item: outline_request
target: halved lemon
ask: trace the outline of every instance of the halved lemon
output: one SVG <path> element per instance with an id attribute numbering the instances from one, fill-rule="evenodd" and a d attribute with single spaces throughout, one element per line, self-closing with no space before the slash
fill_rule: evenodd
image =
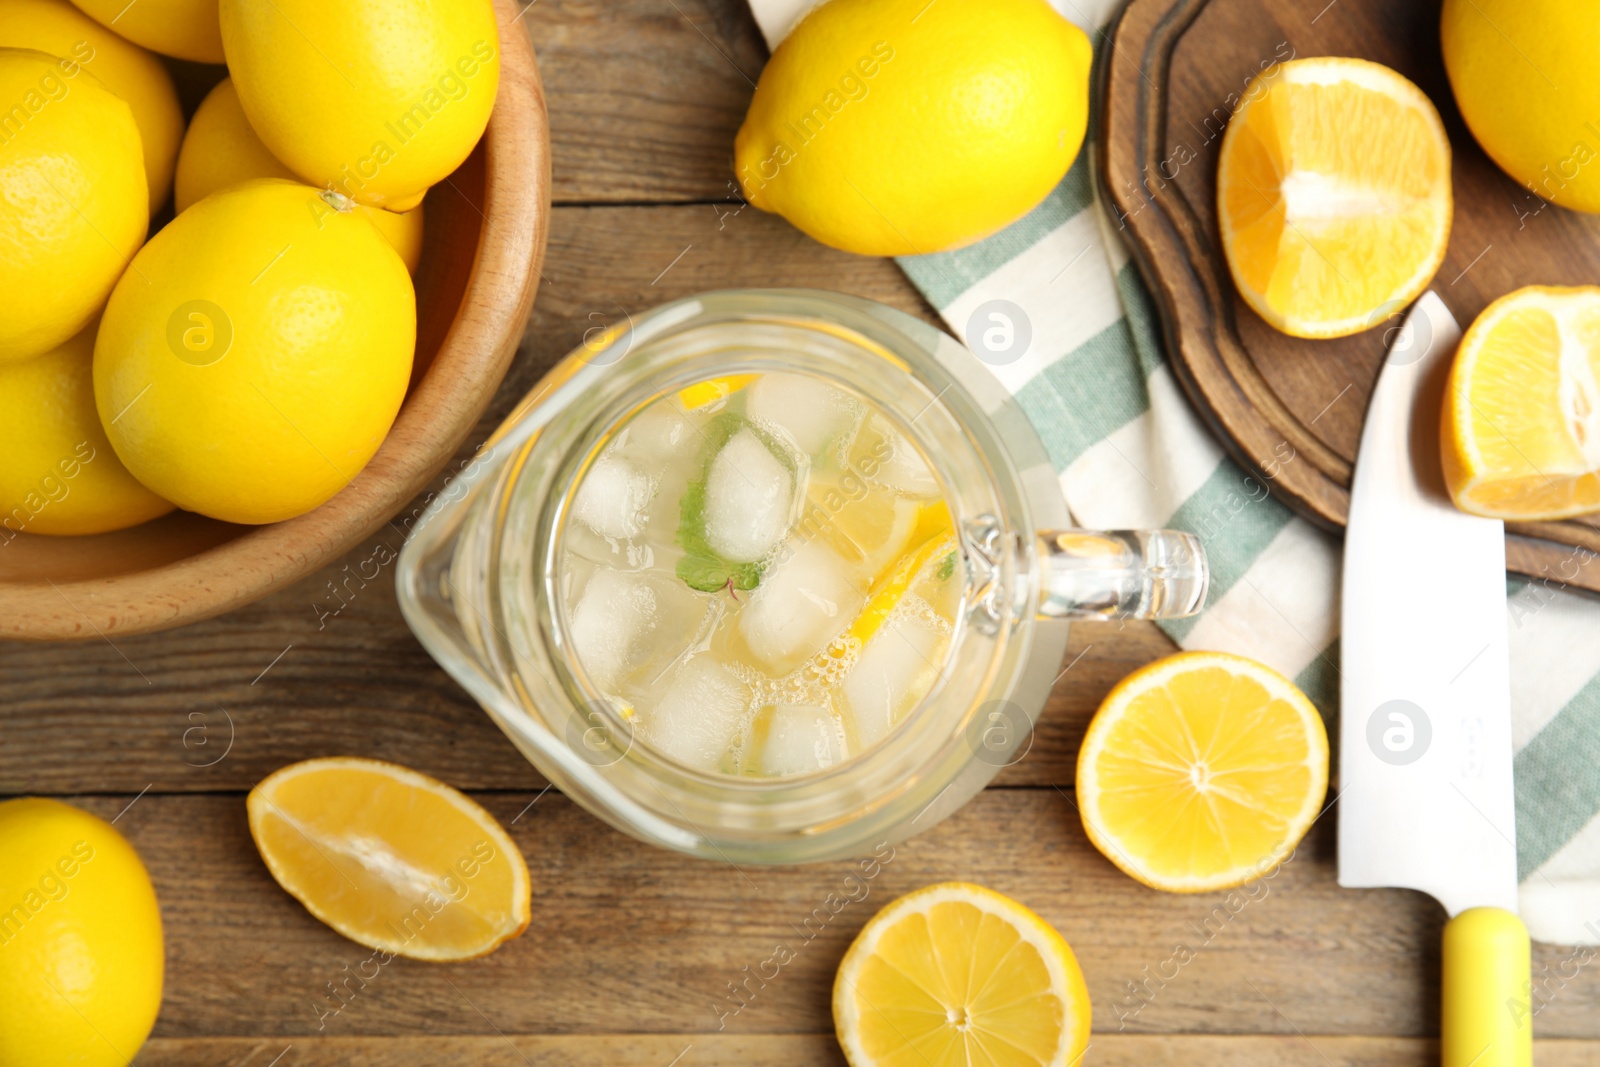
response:
<path id="1" fill-rule="evenodd" d="M 1470 327 L 1460 343 L 1448 383 L 1441 427 L 1443 468 L 1450 493 L 1458 507 L 1475 514 L 1511 520 L 1554 520 L 1600 509 L 1600 286 L 1573 288 L 1531 287 L 1520 289 L 1492 303 Z"/>
<path id="2" fill-rule="evenodd" d="M 840 964 L 833 991 L 833 1010 L 838 1038 L 851 1067 L 1070 1067 L 1080 1062 L 1090 1035 L 1090 1002 L 1082 972 L 1069 945 L 1054 928 L 1018 901 L 971 883 L 949 882 L 930 886 L 892 901 L 864 927 Z"/>
<path id="3" fill-rule="evenodd" d="M 1304 694 L 1282 675 L 1250 659 L 1223 653 L 1188 651 L 1159 660 L 1129 675 L 1106 696 L 1082 742 L 1077 768 L 1078 804 L 1089 840 L 1114 864 L 1143 884 L 1174 892 L 1200 892 L 1237 886 L 1270 873 L 1286 859 L 1317 817 L 1327 790 L 1329 749 L 1322 718 Z"/>
<path id="4" fill-rule="evenodd" d="M 1225 256 L 1241 296 L 1268 324 L 1295 337 L 1322 338 L 1349 335 L 1385 322 L 1424 290 L 1444 258 L 1451 224 L 1450 144 L 1436 108 L 1420 89 L 1394 70 L 1365 60 L 1326 57 L 1295 60 L 1271 68 L 1250 83 L 1223 136 L 1218 170 L 1218 217 Z"/>
<path id="5" fill-rule="evenodd" d="M 456 790 L 428 776 L 391 763 L 360 758 L 324 758 L 292 764 L 265 778 L 247 796 L 247 813 L 252 836 L 273 878 L 314 916 L 354 942 L 392 954 L 433 961 L 463 960 L 483 955 L 524 931 L 531 917 L 530 882 L 525 860 L 507 833 L 487 811 Z"/>

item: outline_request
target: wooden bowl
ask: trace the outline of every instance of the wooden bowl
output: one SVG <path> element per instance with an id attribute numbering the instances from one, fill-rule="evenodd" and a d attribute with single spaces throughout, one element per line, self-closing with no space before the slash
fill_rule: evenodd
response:
<path id="1" fill-rule="evenodd" d="M 272 525 L 253 527 L 226 524 L 181 511 L 129 530 L 84 537 L 48 537 L 21 533 L 0 542 L 0 637 L 31 640 L 69 640 L 138 633 L 180 626 L 250 603 L 328 565 L 382 526 L 433 479 L 462 445 L 507 372 L 531 309 L 544 253 L 550 206 L 550 147 L 544 95 L 531 45 L 512 0 L 496 0 L 502 55 L 501 83 L 488 131 L 470 159 L 427 195 L 425 250 L 417 276 L 418 344 L 412 388 L 387 438 L 369 464 L 337 495 L 307 515 Z"/>

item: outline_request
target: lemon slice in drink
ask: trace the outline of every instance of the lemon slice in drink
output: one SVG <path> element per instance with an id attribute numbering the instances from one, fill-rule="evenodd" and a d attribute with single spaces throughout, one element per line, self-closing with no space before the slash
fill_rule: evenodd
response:
<path id="1" fill-rule="evenodd" d="M 685 411 L 694 411 L 711 405 L 721 401 L 744 388 L 755 379 L 755 375 L 746 374 L 727 376 L 705 380 L 683 388 L 677 394 L 678 401 Z"/>
<path id="2" fill-rule="evenodd" d="M 876 575 L 899 558 L 913 539 L 921 509 L 917 502 L 882 494 L 871 494 L 858 502 L 847 504 L 830 517 L 828 524 L 832 539 L 846 559 L 858 559 L 869 573 Z M 819 487 L 824 499 L 833 489 Z"/>
<path id="3" fill-rule="evenodd" d="M 525 860 L 508 834 L 488 812 L 456 790 L 428 776 L 391 763 L 360 758 L 324 758 L 292 764 L 265 778 L 246 798 L 250 832 L 272 876 L 314 916 L 352 940 L 372 948 L 417 959 L 447 961 L 474 958 L 523 933 L 531 918 L 530 883 Z"/>
<path id="4" fill-rule="evenodd" d="M 989 889 L 968 883 L 952 882 L 932 885 L 891 902 L 863 928 L 839 967 L 833 993 L 833 1011 L 838 1038 L 851 1067 L 1071 1067 L 1080 1061 L 1090 1036 L 1090 1002 L 1082 972 L 1069 945 L 1054 928 L 1022 904 Z"/>
<path id="5" fill-rule="evenodd" d="M 1284 861 L 1318 816 L 1328 787 L 1328 742 L 1321 716 L 1302 692 L 1276 671 L 1243 657 L 1213 652 L 1189 652 L 1166 657 L 1133 673 L 1112 690 L 1094 716 L 1081 747 L 1077 770 L 1078 804 L 1089 839 L 1112 863 L 1143 884 L 1174 892 L 1200 892 L 1233 887 L 1268 873 Z"/>
<path id="6" fill-rule="evenodd" d="M 865 606 L 846 631 L 849 647 L 864 648 L 892 614 L 920 575 L 935 561 L 957 551 L 957 545 L 947 505 L 941 501 L 920 508 L 908 540 L 917 546 L 902 555 L 875 578 Z M 837 654 L 843 654 L 844 645 L 836 645 Z"/>
<path id="7" fill-rule="evenodd" d="M 1600 286 L 1575 288 L 1527 287 L 1494 301 L 1475 321 L 1461 341 L 1447 387 L 1442 424 L 1443 466 L 1449 491 L 1457 506 L 1474 514 L 1515 521 L 1556 520 L 1600 509 L 1600 306 Z"/>

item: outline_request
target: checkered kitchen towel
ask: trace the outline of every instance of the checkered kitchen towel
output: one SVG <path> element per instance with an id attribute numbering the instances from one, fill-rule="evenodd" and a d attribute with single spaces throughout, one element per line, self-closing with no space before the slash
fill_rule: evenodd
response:
<path id="1" fill-rule="evenodd" d="M 984 242 L 953 252 L 902 258 L 899 264 L 956 333 L 982 355 L 987 348 L 993 372 L 1027 412 L 1051 455 L 1074 519 L 1087 528 L 1176 528 L 1202 537 L 1213 571 L 1210 605 L 1202 616 L 1163 624 L 1183 648 L 1231 651 L 1266 662 L 1297 681 L 1327 715 L 1337 709 L 1339 542 L 1293 515 L 1272 493 L 1272 485 L 1247 474 L 1227 458 L 1183 397 L 1164 356 L 1149 299 L 1108 214 L 1097 201 L 1090 179 L 1091 138 L 1060 186 L 1028 216 Z M 1600 943 L 1600 602 L 1515 579 L 1507 584 L 1513 688 L 1517 830 L 1522 915 L 1535 939 L 1558 943 Z M 769 45 L 779 42 L 814 0 L 751 0 Z M 1050 0 L 1100 46 L 1118 0 Z M 1009 332 L 994 310 L 1027 329 Z"/>

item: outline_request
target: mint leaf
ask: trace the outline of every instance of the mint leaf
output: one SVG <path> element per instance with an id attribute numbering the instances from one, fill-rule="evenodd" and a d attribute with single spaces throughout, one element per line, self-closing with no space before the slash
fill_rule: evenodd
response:
<path id="1" fill-rule="evenodd" d="M 730 586 L 738 590 L 750 590 L 758 585 L 763 571 L 758 563 L 729 564 L 719 558 L 685 554 L 678 562 L 676 569 L 677 576 L 693 589 L 705 592 L 718 592 Z"/>
<path id="2" fill-rule="evenodd" d="M 952 551 L 943 558 L 936 573 L 936 580 L 941 581 L 946 581 L 953 575 L 956 562 L 956 554 Z"/>

